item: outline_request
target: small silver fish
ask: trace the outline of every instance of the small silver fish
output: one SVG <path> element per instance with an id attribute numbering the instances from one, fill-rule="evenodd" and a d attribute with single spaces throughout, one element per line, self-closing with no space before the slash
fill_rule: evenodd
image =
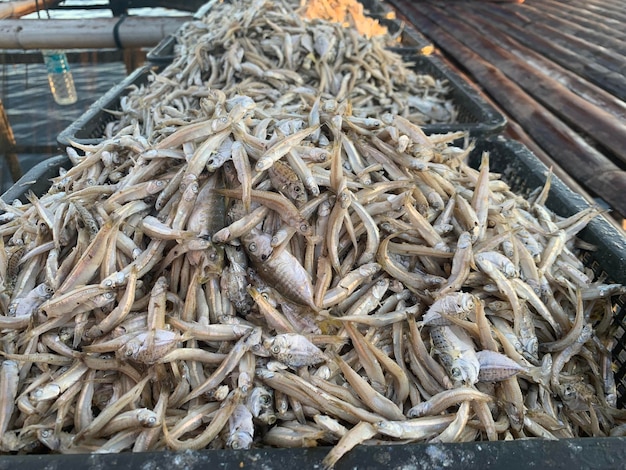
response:
<path id="1" fill-rule="evenodd" d="M 276 359 L 291 367 L 295 368 L 314 365 L 327 360 L 326 355 L 316 346 L 305 337 L 299 334 L 293 333 L 285 333 L 265 340 L 263 344 Z"/>

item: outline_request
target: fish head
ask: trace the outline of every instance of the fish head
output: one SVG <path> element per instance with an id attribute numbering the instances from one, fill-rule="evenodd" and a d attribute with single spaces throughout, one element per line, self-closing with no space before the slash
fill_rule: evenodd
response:
<path id="1" fill-rule="evenodd" d="M 587 385 L 583 381 L 579 382 L 575 382 L 560 384 L 557 389 L 557 392 L 566 406 L 572 411 L 588 411 L 593 397 L 593 391 L 587 388 Z"/>
<path id="2" fill-rule="evenodd" d="M 233 449 L 248 449 L 251 447 L 253 440 L 253 436 L 247 432 L 243 431 L 239 431 L 231 434 L 226 442 L 226 446 Z"/>
<path id="3" fill-rule="evenodd" d="M 206 256 L 206 265 L 204 266 L 205 274 L 219 274 L 223 271 L 225 255 L 223 246 L 211 243 L 205 250 Z"/>
<path id="4" fill-rule="evenodd" d="M 142 345 L 142 340 L 135 338 L 129 341 L 120 349 L 116 351 L 116 355 L 118 359 L 123 360 L 128 360 L 135 359 L 139 353 L 141 349 Z"/>
<path id="5" fill-rule="evenodd" d="M 279 356 L 288 352 L 289 349 L 289 345 L 285 337 L 279 335 L 271 338 L 266 339 L 263 343 L 263 346 L 274 356 Z"/>
<path id="6" fill-rule="evenodd" d="M 250 257 L 254 262 L 261 263 L 268 260 L 273 252 L 273 247 L 271 244 L 272 236 L 258 230 L 254 230 L 241 239 L 244 243 L 244 248 Z"/>
<path id="7" fill-rule="evenodd" d="M 273 399 L 271 391 L 265 387 L 261 386 L 257 386 L 253 388 L 248 397 L 246 405 L 247 405 L 254 417 L 258 417 L 266 410 L 272 408 Z"/>
<path id="8" fill-rule="evenodd" d="M 145 408 L 138 411 L 137 418 L 138 422 L 144 427 L 153 428 L 158 426 L 161 424 L 157 414 L 152 410 L 151 410 Z"/>
<path id="9" fill-rule="evenodd" d="M 449 371 L 452 379 L 455 384 L 472 385 L 478 382 L 479 372 L 480 367 L 478 361 L 468 360 L 459 357 L 453 364 Z"/>
<path id="10" fill-rule="evenodd" d="M 119 287 L 125 285 L 128 279 L 128 275 L 121 271 L 118 271 L 113 273 L 101 281 L 100 286 L 107 289 L 111 289 Z"/>

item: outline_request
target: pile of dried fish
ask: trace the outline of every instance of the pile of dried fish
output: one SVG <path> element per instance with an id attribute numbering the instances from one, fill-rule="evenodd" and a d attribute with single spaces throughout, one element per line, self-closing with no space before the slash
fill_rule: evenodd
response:
<path id="1" fill-rule="evenodd" d="M 177 56 L 172 64 L 157 76 L 148 93 L 139 102 L 123 103 L 123 114 L 115 127 L 109 130 L 109 135 L 116 133 L 136 118 L 140 123 L 142 135 L 158 139 L 159 134 L 171 132 L 171 127 L 204 119 L 213 112 L 202 108 L 202 99 L 209 88 L 231 93 L 241 92 L 254 99 L 258 108 L 266 110 L 269 115 L 302 111 L 303 100 L 309 101 L 308 106 L 318 97 L 324 100 L 349 101 L 355 117 L 379 116 L 387 112 L 401 115 L 416 124 L 456 123 L 458 111 L 455 104 L 448 98 L 449 88 L 447 83 L 428 74 L 415 73 L 401 55 L 386 49 L 394 40 L 389 34 L 368 39 L 358 34 L 354 28 L 343 28 L 341 24 L 320 20 L 305 20 L 291 10 L 295 8 L 288 3 L 257 1 L 218 3 L 200 20 L 185 23 L 177 33 Z M 156 114 L 152 112 L 155 103 L 159 103 Z"/>
<path id="2" fill-rule="evenodd" d="M 478 171 L 464 163 L 472 145 L 454 146 L 461 134 L 427 136 L 404 116 L 381 112 L 370 116 L 368 97 L 338 100 L 305 81 L 288 97 L 279 91 L 292 74 L 248 78 L 228 50 L 214 56 L 201 42 L 197 51 L 127 97 L 119 120 L 108 128 L 112 135 L 96 146 L 77 146 L 85 155 L 68 150 L 76 165 L 59 176 L 48 193 L 27 203 L 1 206 L 0 295 L 2 341 L 0 443 L 3 452 L 96 452 L 335 445 L 323 464 L 330 466 L 357 443 L 492 440 L 529 437 L 555 437 L 623 435 L 625 412 L 616 409 L 616 391 L 611 366 L 613 295 L 624 294 L 622 286 L 597 281 L 576 257 L 576 235 L 599 211 L 594 207 L 564 219 L 545 208 L 550 182 L 525 200 L 490 171 L 486 153 Z M 233 4 L 232 31 L 257 24 L 281 25 L 300 21 L 280 3 Z M 312 32 L 332 27 L 322 22 L 302 23 L 298 27 Z M 311 62 L 320 65 L 322 50 L 311 50 Z M 199 72 L 183 71 L 195 61 Z M 201 65 L 216 64 L 207 75 Z"/>

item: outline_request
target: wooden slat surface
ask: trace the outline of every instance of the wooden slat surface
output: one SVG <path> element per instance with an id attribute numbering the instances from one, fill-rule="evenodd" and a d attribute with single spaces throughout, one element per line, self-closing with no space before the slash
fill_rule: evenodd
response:
<path id="1" fill-rule="evenodd" d="M 615 31 L 615 28 L 595 22 L 581 21 L 577 16 L 571 15 L 566 15 L 557 3 L 547 2 L 541 6 L 529 5 L 525 8 L 525 15 L 529 21 L 541 21 L 545 24 L 564 31 L 568 33 L 587 40 L 605 48 L 609 48 L 623 55 L 626 54 L 626 32 Z M 506 14 L 510 15 L 510 11 L 503 9 Z"/>
<path id="2" fill-rule="evenodd" d="M 575 8 L 582 8 L 585 10 L 584 15 L 587 12 L 593 12 L 600 21 L 604 21 L 607 15 L 612 15 L 607 19 L 611 22 L 615 22 L 619 26 L 619 21 L 623 25 L 623 21 L 626 21 L 626 4 L 621 0 L 569 0 L 565 2 Z"/>
<path id="3" fill-rule="evenodd" d="M 570 20 L 559 19 L 555 14 L 548 13 L 544 8 L 533 8 L 527 7 L 525 11 L 526 21 L 522 22 L 519 17 L 511 14 L 511 9 L 504 7 L 499 9 L 497 5 L 483 3 L 470 6 L 473 11 L 489 14 L 491 18 L 498 17 L 503 24 L 493 24 L 501 28 L 504 24 L 514 25 L 538 37 L 551 42 L 563 49 L 571 50 L 580 59 L 601 65 L 607 69 L 623 73 L 626 69 L 626 44 L 625 39 L 599 32 L 589 27 L 583 27 Z"/>
<path id="4" fill-rule="evenodd" d="M 626 2 L 619 0 L 528 0 L 521 4 L 484 1 L 390 0 L 400 17 L 411 23 L 434 43 L 442 55 L 461 70 L 504 112 L 512 123 L 507 135 L 523 137 L 546 163 L 553 161 L 586 192 L 605 201 L 622 216 L 626 215 L 626 71 Z"/>

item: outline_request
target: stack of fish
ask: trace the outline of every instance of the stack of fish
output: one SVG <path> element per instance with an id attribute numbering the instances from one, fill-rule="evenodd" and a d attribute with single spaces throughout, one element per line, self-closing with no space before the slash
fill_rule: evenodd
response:
<path id="1" fill-rule="evenodd" d="M 330 22 L 302 20 L 286 3 L 235 1 L 214 6 L 204 18 L 187 25 L 189 36 L 178 59 L 148 85 L 127 95 L 102 144 L 67 149 L 76 164 L 57 178 L 47 194 L 29 197 L 29 204 L 3 205 L 0 256 L 2 346 L 0 432 L 3 452 L 96 452 L 335 445 L 323 464 L 330 466 L 357 443 L 494 440 L 537 436 L 548 439 L 623 434 L 625 413 L 618 410 L 611 363 L 613 295 L 625 293 L 623 287 L 596 280 L 577 257 L 577 233 L 600 212 L 594 207 L 564 219 L 545 208 L 550 182 L 526 199 L 511 192 L 507 184 L 489 171 L 489 154 L 476 171 L 464 162 L 472 147 L 462 133 L 425 136 L 411 104 L 421 80 L 377 39 L 367 40 Z M 432 109 L 446 109 L 435 82 L 418 99 L 432 99 Z"/>

